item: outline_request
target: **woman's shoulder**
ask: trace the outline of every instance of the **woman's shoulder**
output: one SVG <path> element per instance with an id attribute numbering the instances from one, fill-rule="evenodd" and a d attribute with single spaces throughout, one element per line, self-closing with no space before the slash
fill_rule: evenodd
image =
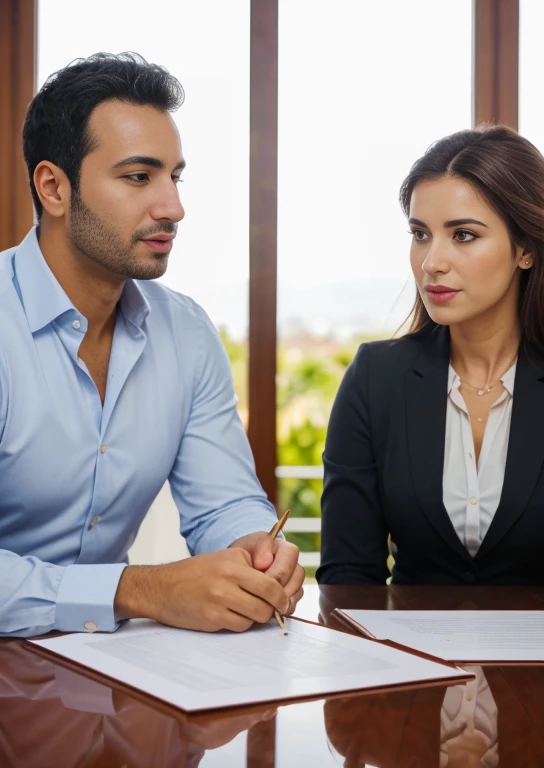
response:
<path id="1" fill-rule="evenodd" d="M 402 337 L 365 342 L 361 344 L 353 361 L 353 365 L 357 372 L 365 372 L 369 376 L 381 378 L 383 376 L 388 378 L 393 374 L 399 374 L 412 366 L 421 353 L 422 349 L 432 341 L 433 330 L 428 330 L 413 334 L 409 334 Z"/>

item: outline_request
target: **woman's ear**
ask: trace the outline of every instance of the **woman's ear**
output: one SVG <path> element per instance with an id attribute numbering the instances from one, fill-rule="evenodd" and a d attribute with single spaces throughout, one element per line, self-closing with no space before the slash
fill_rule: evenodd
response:
<path id="1" fill-rule="evenodd" d="M 521 252 L 517 254 L 518 264 L 519 268 L 527 270 L 531 268 L 534 264 L 533 254 L 530 250 L 526 249 L 519 249 Z"/>

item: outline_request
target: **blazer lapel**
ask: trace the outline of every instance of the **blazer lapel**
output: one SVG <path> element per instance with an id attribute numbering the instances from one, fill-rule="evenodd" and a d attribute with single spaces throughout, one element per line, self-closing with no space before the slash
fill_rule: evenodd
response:
<path id="1" fill-rule="evenodd" d="M 541 471 L 544 460 L 544 360 L 533 353 L 530 357 L 520 349 L 516 371 L 508 448 L 504 479 L 500 503 L 486 535 L 476 555 L 478 559 L 486 555 L 505 535 L 518 519 L 528 504 Z"/>
<path id="2" fill-rule="evenodd" d="M 420 507 L 433 527 L 449 546 L 466 560 L 473 562 L 470 554 L 460 541 L 443 503 L 443 471 L 444 465 L 448 372 L 450 356 L 449 329 L 439 326 L 430 331 L 422 350 L 407 378 L 406 391 L 407 428 L 409 452 L 408 458 L 415 491 Z"/>

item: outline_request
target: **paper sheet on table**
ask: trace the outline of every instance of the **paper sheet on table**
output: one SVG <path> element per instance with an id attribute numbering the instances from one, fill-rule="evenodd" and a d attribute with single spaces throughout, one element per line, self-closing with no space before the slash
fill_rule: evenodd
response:
<path id="1" fill-rule="evenodd" d="M 371 636 L 382 640 L 386 639 L 449 661 L 460 663 L 502 661 L 544 661 L 544 611 L 464 611 L 417 611 L 341 610 L 342 614 Z"/>
<path id="2" fill-rule="evenodd" d="M 286 623 L 287 636 L 272 622 L 240 634 L 224 632 L 210 634 L 170 628 L 147 620 L 130 621 L 113 635 L 80 633 L 29 642 L 34 645 L 127 684 L 187 711 L 196 711 L 252 703 L 395 685 L 421 681 L 456 679 L 467 676 L 463 671 L 320 626 L 289 619 Z"/>

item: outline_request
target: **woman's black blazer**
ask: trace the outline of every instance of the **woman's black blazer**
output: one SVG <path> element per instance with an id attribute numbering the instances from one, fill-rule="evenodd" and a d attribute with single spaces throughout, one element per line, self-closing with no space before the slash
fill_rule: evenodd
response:
<path id="1" fill-rule="evenodd" d="M 544 584 L 544 487 L 544 358 L 520 350 L 515 379 L 512 416 L 503 488 L 498 509 L 475 557 L 471 556 L 456 534 L 442 501 L 448 369 L 450 354 L 449 328 L 436 325 L 430 330 L 396 340 L 363 344 L 346 372 L 332 410 L 324 455 L 325 478 L 322 502 L 322 560 L 316 576 L 322 584 L 384 584 L 389 574 L 386 562 L 389 534 L 397 549 L 391 582 L 401 584 L 462 584 L 507 585 Z"/>

